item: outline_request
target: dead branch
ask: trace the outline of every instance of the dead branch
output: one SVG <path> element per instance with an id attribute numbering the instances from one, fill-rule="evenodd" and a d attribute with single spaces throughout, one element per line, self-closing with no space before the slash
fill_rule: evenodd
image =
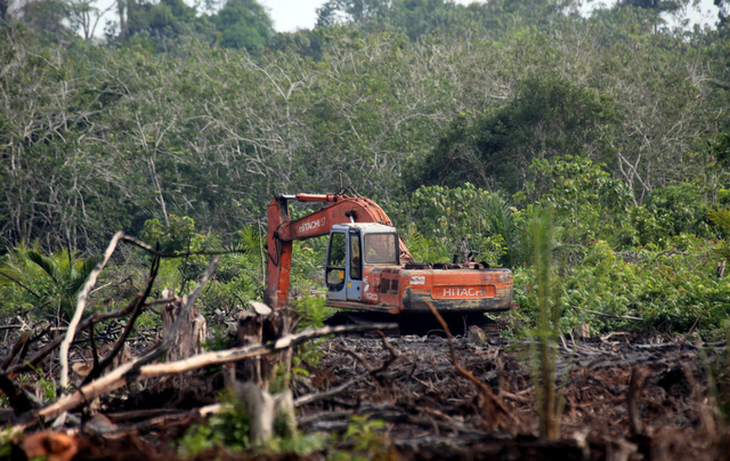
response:
<path id="1" fill-rule="evenodd" d="M 327 391 L 309 394 L 298 398 L 294 401 L 294 406 L 298 407 L 328 399 L 342 392 L 360 380 L 362 377 L 361 376 L 346 382 Z"/>
<path id="2" fill-rule="evenodd" d="M 183 320 L 188 318 L 191 308 L 208 280 L 212 275 L 220 259 L 216 257 L 211 262 L 192 293 L 188 297 L 187 302 L 180 312 L 178 317 L 172 325 L 161 343 L 149 353 L 135 361 L 133 370 L 139 369 L 139 367 L 156 359 L 163 355 L 169 348 L 182 324 Z"/>
<path id="3" fill-rule="evenodd" d="M 356 359 L 366 370 L 376 382 L 377 386 L 382 389 L 382 384 L 379 379 L 378 375 L 388 368 L 399 356 L 398 352 L 393 347 L 387 340 L 386 336 L 382 331 L 378 331 L 382 339 L 384 348 L 390 353 L 390 357 L 386 360 L 384 360 L 381 366 L 377 368 L 373 367 L 362 355 L 358 353 L 349 346 L 344 341 L 340 342 L 340 347 L 347 353 Z"/>
<path id="4" fill-rule="evenodd" d="M 371 377 L 377 387 L 379 391 L 383 392 L 385 389 L 380 379 L 377 374 L 379 370 L 383 369 L 383 366 L 377 369 L 372 366 L 362 355 L 358 353 L 343 341 L 340 344 L 340 348 L 345 352 L 350 355 L 358 361 L 365 369 Z"/>
<path id="5" fill-rule="evenodd" d="M 50 342 L 33 356 L 28 360 L 11 367 L 6 371 L 10 378 L 16 374 L 29 371 L 58 347 L 64 339 L 63 336 L 60 336 Z M 76 329 L 77 331 L 85 329 L 92 323 L 98 323 L 109 319 L 122 317 L 128 315 L 134 308 L 138 299 L 142 297 L 143 293 L 138 293 L 134 299 L 125 307 L 110 313 L 106 313 L 96 312 L 79 324 Z"/>
<path id="6" fill-rule="evenodd" d="M 68 386 L 68 352 L 76 332 L 76 328 L 81 320 L 86 304 L 88 294 L 95 284 L 100 273 L 116 248 L 118 242 L 125 234 L 120 231 L 115 234 L 111 240 L 104 254 L 103 258 L 91 272 L 77 298 L 78 299 L 76 309 L 70 323 L 64 339 L 61 344 L 59 352 L 60 374 L 60 388 L 63 393 Z"/>
<path id="7" fill-rule="evenodd" d="M 0 272 L 0 276 L 4 276 L 24 289 L 34 296 L 37 300 L 41 298 L 41 296 L 31 289 L 26 286 L 21 282 L 15 278 L 1 271 Z"/>
<path id="8" fill-rule="evenodd" d="M 358 353 L 347 344 L 343 341 L 340 341 L 339 347 L 345 352 L 357 360 L 373 378 L 377 380 L 377 376 L 374 376 L 375 372 L 375 368 L 371 366 L 369 362 L 360 354 Z"/>
<path id="9" fill-rule="evenodd" d="M 473 383 L 484 399 L 484 406 L 485 416 L 490 424 L 494 427 L 499 426 L 502 422 L 502 416 L 508 417 L 510 424 L 507 429 L 514 432 L 520 424 L 516 416 L 508 408 L 504 402 L 500 399 L 482 382 L 458 363 L 452 336 L 448 327 L 442 316 L 438 313 L 433 304 L 427 301 L 426 303 L 446 333 L 450 348 L 450 353 L 454 367 L 460 375 Z"/>
<path id="10" fill-rule="evenodd" d="M 642 429 L 639 417 L 638 398 L 644 386 L 645 373 L 641 368 L 633 367 L 631 374 L 630 383 L 627 395 L 627 403 L 631 433 L 634 437 L 642 435 Z"/>
<path id="11" fill-rule="evenodd" d="M 23 430 L 32 425 L 37 421 L 53 419 L 61 413 L 74 408 L 103 394 L 114 391 L 133 379 L 146 379 L 185 372 L 207 366 L 233 362 L 246 358 L 269 354 L 295 346 L 311 339 L 334 334 L 396 328 L 396 324 L 390 323 L 378 324 L 348 325 L 322 328 L 315 330 L 308 329 L 299 333 L 288 335 L 268 344 L 261 344 L 201 354 L 187 359 L 174 362 L 139 366 L 139 362 L 147 356 L 125 364 L 74 392 L 57 400 L 29 416 L 31 420 L 17 425 L 14 429 Z"/>
<path id="12" fill-rule="evenodd" d="M 172 301 L 169 299 L 162 299 L 145 302 L 146 297 L 145 293 L 149 294 L 152 286 L 152 282 L 148 280 L 148 284 L 145 292 L 140 292 L 132 299 L 128 305 L 121 309 L 108 313 L 96 312 L 79 324 L 76 328 L 77 332 L 87 328 L 94 323 L 99 323 L 111 319 L 123 317 L 135 311 L 138 305 L 143 303 L 145 306 L 163 303 Z M 59 336 L 49 343 L 28 360 L 11 367 L 7 370 L 8 377 L 12 379 L 17 374 L 29 371 L 58 347 L 63 340 L 63 336 Z M 37 337 L 27 342 L 24 349 L 32 342 L 38 339 Z M 22 352 L 21 358 L 25 356 Z"/>
<path id="13" fill-rule="evenodd" d="M 146 305 L 145 301 L 149 295 L 151 291 L 159 269 L 160 258 L 154 255 L 150 270 L 147 286 L 141 296 L 136 298 L 136 302 L 132 311 L 130 318 L 125 326 L 124 330 L 112 349 L 101 362 L 95 363 L 92 369 L 82 382 L 82 386 L 92 381 L 102 374 L 105 369 L 112 363 L 114 359 L 123 348 L 126 341 L 133 330 L 134 324 L 143 311 L 142 307 Z"/>
<path id="14" fill-rule="evenodd" d="M 394 328 L 396 325 L 392 323 L 374 323 L 376 324 L 348 325 L 322 328 L 314 330 L 308 329 L 296 334 L 290 334 L 272 342 L 225 350 L 200 354 L 193 357 L 175 362 L 150 365 L 140 368 L 140 377 L 148 378 L 184 372 L 211 365 L 234 362 L 246 358 L 264 355 L 295 346 L 311 339 L 334 334 Z"/>
<path id="15" fill-rule="evenodd" d="M 380 373 L 387 369 L 389 366 L 399 358 L 399 354 L 391 344 L 387 340 L 387 336 L 386 338 L 385 334 L 381 331 L 376 332 L 379 334 L 382 340 L 384 348 L 388 350 L 390 354 L 390 358 L 384 361 L 382 366 L 375 372 Z"/>
<path id="16" fill-rule="evenodd" d="M 0 367 L 0 371 L 4 371 L 12 362 L 14 359 L 23 348 L 30 338 L 29 333 L 24 331 L 20 339 L 16 342 L 7 358 L 3 362 L 3 363 Z"/>
<path id="17" fill-rule="evenodd" d="M 29 411 L 33 408 L 33 406 L 27 395 L 11 380 L 5 375 L 0 375 L 0 390 L 8 399 L 9 403 L 12 408 L 15 415 L 20 415 Z"/>
<path id="18" fill-rule="evenodd" d="M 123 235 L 121 239 L 126 242 L 138 247 L 156 256 L 163 258 L 185 258 L 196 255 L 204 255 L 213 256 L 238 253 L 243 252 L 240 250 L 206 251 L 185 252 L 173 253 L 164 253 L 157 250 L 150 245 L 144 242 L 127 235 Z"/>
<path id="19" fill-rule="evenodd" d="M 185 425 L 196 418 L 207 417 L 211 415 L 220 413 L 223 407 L 220 403 L 216 403 L 188 411 L 170 410 L 146 410 L 129 412 L 122 414 L 117 414 L 110 418 L 114 425 L 110 427 L 108 431 L 99 432 L 107 438 L 111 437 L 116 438 L 126 435 L 144 433 L 162 426 L 167 427 L 178 425 Z M 147 417 L 147 419 L 116 428 L 116 423 L 139 418 L 140 416 Z"/>
<path id="20" fill-rule="evenodd" d="M 709 403 L 705 398 L 700 385 L 695 378 L 693 373 L 688 363 L 686 362 L 681 362 L 682 368 L 692 391 L 692 397 L 694 398 L 699 419 L 705 432 L 712 438 L 716 438 L 718 431 L 716 421 L 712 405 L 715 402 Z"/>
<path id="21" fill-rule="evenodd" d="M 644 319 L 640 317 L 624 315 L 613 314 L 605 313 L 598 311 L 582 308 L 575 306 L 571 306 L 575 309 L 597 315 L 612 318 L 616 318 L 629 320 L 640 321 L 644 321 Z"/>

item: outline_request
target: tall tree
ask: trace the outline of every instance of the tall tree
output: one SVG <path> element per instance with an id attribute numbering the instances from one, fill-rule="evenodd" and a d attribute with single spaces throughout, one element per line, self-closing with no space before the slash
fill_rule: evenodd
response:
<path id="1" fill-rule="evenodd" d="M 213 17 L 213 21 L 221 35 L 221 45 L 228 48 L 244 49 L 252 53 L 260 53 L 274 33 L 273 24 L 265 9 L 255 0 L 228 0 L 223 8 Z"/>
<path id="2" fill-rule="evenodd" d="M 422 176 L 416 178 L 416 184 L 425 183 L 455 186 L 467 181 L 482 187 L 505 189 L 512 193 L 520 190 L 526 179 L 529 166 L 534 159 L 550 158 L 567 154 L 582 156 L 599 156 L 607 149 L 602 140 L 604 127 L 611 116 L 612 107 L 595 92 L 575 85 L 565 79 L 546 74 L 527 78 L 521 82 L 513 98 L 502 108 L 488 111 L 471 122 L 463 117 L 458 118 L 430 155 L 425 159 Z"/>
<path id="3" fill-rule="evenodd" d="M 383 18 L 389 10 L 389 2 L 386 0 L 329 0 L 322 5 L 317 11 L 318 16 L 317 25 L 325 27 L 343 23 L 350 24 L 357 24 L 362 25 L 369 21 L 379 18 Z"/>
<path id="4" fill-rule="evenodd" d="M 730 16 L 730 0 L 713 0 L 714 4 L 718 9 L 718 28 L 724 28 L 728 23 L 728 19 Z"/>

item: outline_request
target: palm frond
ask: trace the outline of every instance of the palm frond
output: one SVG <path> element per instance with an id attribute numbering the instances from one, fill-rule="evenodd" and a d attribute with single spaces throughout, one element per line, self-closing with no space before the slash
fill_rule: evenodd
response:
<path id="1" fill-rule="evenodd" d="M 101 256 L 92 256 L 82 261 L 78 268 L 74 272 L 67 289 L 70 295 L 75 295 L 81 288 L 91 273 L 102 258 Z"/>
<path id="2" fill-rule="evenodd" d="M 259 252 L 260 246 L 260 242 L 258 230 L 257 230 L 252 226 L 247 226 L 237 233 L 238 237 L 239 249 L 247 253 L 255 254 Z"/>
<path id="3" fill-rule="evenodd" d="M 61 276 L 58 265 L 53 261 L 53 259 L 43 255 L 38 252 L 33 250 L 29 250 L 26 254 L 28 259 L 34 263 L 44 271 L 54 282 L 54 283 L 59 284 L 61 279 Z"/>
<path id="4" fill-rule="evenodd" d="M 725 232 L 730 232 L 730 209 L 713 209 L 715 210 L 710 210 L 706 213 L 712 222 L 722 228 Z"/>

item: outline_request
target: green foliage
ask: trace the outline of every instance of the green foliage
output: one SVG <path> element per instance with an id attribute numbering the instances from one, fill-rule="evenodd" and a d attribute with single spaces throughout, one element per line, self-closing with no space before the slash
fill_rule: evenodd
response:
<path id="1" fill-rule="evenodd" d="M 294 242 L 291 278 L 293 286 L 297 291 L 304 293 L 321 290 L 323 286 L 324 274 L 324 264 L 326 252 L 326 239 L 313 239 L 311 240 Z"/>
<path id="2" fill-rule="evenodd" d="M 10 296 L 2 299 L 3 311 L 15 304 L 17 311 L 24 306 L 31 306 L 35 314 L 66 320 L 70 319 L 76 304 L 76 297 L 84 283 L 99 261 L 101 257 L 78 258 L 78 252 L 70 252 L 65 249 L 46 255 L 37 250 L 37 245 L 34 249 L 22 244 L 18 247 L 11 249 L 3 258 L 0 270 L 4 275 L 0 281 L 0 287 L 5 288 Z M 11 288 L 10 284 L 17 285 Z"/>
<path id="3" fill-rule="evenodd" d="M 190 247 L 192 237 L 195 233 L 195 224 L 193 219 L 187 216 L 179 217 L 175 215 L 170 215 L 167 222 L 163 224 L 156 217 L 145 222 L 141 235 L 144 240 L 158 246 L 161 252 L 171 254 L 177 252 L 187 251 Z"/>
<path id="4" fill-rule="evenodd" d="M 182 456 L 194 456 L 204 451 L 220 446 L 224 443 L 216 429 L 205 425 L 195 425 L 190 428 L 182 438 L 178 441 L 179 447 L 179 451 Z"/>
<path id="5" fill-rule="evenodd" d="M 707 214 L 710 201 L 705 192 L 696 185 L 689 183 L 675 183 L 653 190 L 648 197 L 644 206 L 633 208 L 630 213 L 630 220 L 635 232 L 627 243 L 645 245 L 651 245 L 662 248 L 670 244 L 673 238 L 682 234 L 691 234 L 706 238 L 710 238 L 716 235 L 716 230 L 712 229 Z"/>
<path id="6" fill-rule="evenodd" d="M 675 183 L 653 190 L 647 199 L 646 207 L 656 218 L 656 233 L 653 242 L 659 242 L 661 238 L 670 238 L 685 233 L 706 237 L 711 235 L 706 217 L 708 201 L 704 193 L 691 183 Z"/>
<path id="7" fill-rule="evenodd" d="M 419 231 L 414 225 L 408 227 L 405 234 L 401 233 L 400 236 L 408 247 L 409 251 L 416 261 L 441 262 L 448 262 L 451 255 L 444 240 L 434 237 L 429 238 Z"/>
<path id="8" fill-rule="evenodd" d="M 11 427 L 0 430 L 0 457 L 7 458 L 9 459 L 12 453 L 12 440 L 19 434 Z"/>
<path id="9" fill-rule="evenodd" d="M 720 227 L 726 236 L 730 234 L 730 209 L 725 208 L 723 209 L 716 209 L 708 210 L 707 216 L 716 226 Z M 726 261 L 730 260 L 730 245 L 721 241 L 716 248 L 716 254 L 722 259 Z"/>
<path id="10" fill-rule="evenodd" d="M 331 309 L 326 306 L 324 298 L 309 296 L 305 296 L 295 300 L 293 304 L 294 317 L 299 329 L 310 328 L 319 328 L 323 326 L 326 318 L 332 313 Z"/>
<path id="11" fill-rule="evenodd" d="M 699 33 L 690 39 L 646 32 L 644 23 L 630 11 L 613 11 L 588 20 L 562 14 L 559 2 L 520 3 L 509 0 L 464 6 L 433 0 L 370 3 L 387 11 L 373 27 L 335 27 L 279 36 L 255 55 L 218 47 L 224 35 L 214 24 L 230 8 L 231 30 L 258 26 L 241 18 L 257 9 L 253 3 L 230 2 L 218 15 L 200 16 L 176 0 L 154 3 L 124 2 L 119 27 L 141 31 L 108 47 L 88 43 L 48 44 L 30 28 L 6 27 L 1 45 L 0 153 L 1 157 L 0 238 L 12 247 L 21 239 L 41 238 L 44 248 L 98 249 L 114 231 L 122 229 L 138 236 L 146 220 L 165 214 L 191 217 L 205 231 L 221 232 L 222 241 L 229 244 L 236 230 L 262 216 L 271 194 L 285 191 L 338 189 L 340 171 L 344 182 L 380 202 L 403 201 L 423 183 L 461 187 L 466 180 L 486 190 L 520 190 L 526 181 L 531 160 L 571 154 L 604 163 L 612 178 L 621 178 L 635 192 L 639 204 L 648 191 L 693 175 L 702 159 L 692 157 L 699 144 L 723 131 L 728 91 L 710 82 L 724 81 L 726 46 L 717 36 Z M 146 31 L 150 28 L 172 36 L 161 41 Z"/>
<path id="12" fill-rule="evenodd" d="M 390 441 L 383 433 L 386 427 L 384 421 L 371 418 L 368 414 L 360 415 L 351 415 L 348 427 L 339 439 L 333 437 L 333 443 L 339 445 L 339 449 L 330 455 L 328 459 L 335 461 L 393 460 L 399 458 Z"/>
<path id="13" fill-rule="evenodd" d="M 264 272 L 262 257 L 265 257 L 262 238 L 257 228 L 253 226 L 247 226 L 236 233 L 235 242 L 236 253 L 222 255 L 216 272 L 207 289 L 201 296 L 201 303 L 204 309 L 210 314 L 214 313 L 216 310 L 229 313 L 247 307 L 249 301 L 262 299 L 263 294 Z M 207 265 L 207 259 L 199 255 L 198 259 L 204 264 L 198 264 L 198 270 L 203 270 Z M 207 238 L 208 244 L 213 240 Z"/>
<path id="14" fill-rule="evenodd" d="M 503 107 L 485 112 L 472 121 L 468 121 L 466 117 L 457 118 L 439 144 L 425 160 L 421 174 L 417 181 L 435 184 L 455 185 L 468 181 L 483 187 L 495 185 L 513 193 L 521 190 L 522 182 L 532 161 L 564 155 L 584 156 L 591 152 L 604 153 L 608 148 L 607 144 L 609 122 L 614 118 L 612 103 L 594 90 L 580 87 L 565 79 L 548 73 L 537 76 L 529 76 L 520 82 L 513 98 Z"/>
<path id="15" fill-rule="evenodd" d="M 249 416 L 239 402 L 231 395 L 223 395 L 222 412 L 211 417 L 207 424 L 194 425 L 189 428 L 184 436 L 177 441 L 178 450 L 182 456 L 194 456 L 206 451 L 221 448 L 233 453 L 245 451 L 252 451 L 262 453 L 294 453 L 305 456 L 322 449 L 324 445 L 324 437 L 318 434 L 307 435 L 285 434 L 279 427 L 273 438 L 262 446 L 254 447 L 249 439 L 250 422 Z"/>
<path id="16" fill-rule="evenodd" d="M 670 240 L 666 249 L 646 249 L 616 253 L 604 240 L 588 246 L 582 259 L 560 273 L 565 312 L 560 321 L 560 327 L 564 333 L 580 334 L 580 325 L 585 322 L 589 325 L 591 332 L 601 334 L 616 330 L 632 331 L 651 330 L 681 333 L 697 330 L 711 332 L 721 328 L 730 315 L 730 310 L 724 300 L 730 293 L 730 278 L 717 278 L 715 253 L 717 246 L 683 233 Z M 532 270 L 515 270 L 515 302 L 521 306 L 517 314 L 532 325 L 538 315 L 538 297 L 535 291 L 536 275 Z"/>
<path id="17" fill-rule="evenodd" d="M 292 307 L 292 317 L 295 331 L 300 331 L 307 328 L 319 328 L 323 326 L 326 319 L 333 314 L 336 310 L 325 305 L 325 298 L 320 296 L 311 296 L 305 295 L 294 300 Z M 292 358 L 292 367 L 291 371 L 294 376 L 309 376 L 308 367 L 314 367 L 318 365 L 323 354 L 320 347 L 322 340 L 316 340 L 311 342 L 300 345 L 296 347 L 296 352 Z M 287 384 L 291 376 L 282 376 L 282 381 Z"/>
<path id="18" fill-rule="evenodd" d="M 727 168 L 730 166 L 730 132 L 725 132 L 717 135 L 710 143 L 710 150 L 720 164 Z"/>
<path id="19" fill-rule="evenodd" d="M 417 189 L 399 213 L 404 213 L 403 220 L 408 220 L 412 225 L 403 237 L 414 257 L 427 261 L 440 262 L 451 260 L 453 255 L 465 248 L 473 251 L 475 260 L 485 261 L 492 265 L 507 265 L 515 263 L 515 253 L 519 251 L 518 245 L 519 237 L 513 209 L 497 194 L 488 192 L 467 183 L 460 187 L 423 186 Z"/>
<path id="20" fill-rule="evenodd" d="M 249 436 L 250 426 L 248 413 L 239 405 L 233 402 L 233 396 L 225 397 L 222 411 L 210 418 L 207 425 L 194 425 L 189 428 L 186 433 L 178 442 L 181 455 L 186 456 L 193 456 L 203 451 L 218 447 L 223 447 L 232 452 L 239 452 L 252 447 Z"/>
<path id="21" fill-rule="evenodd" d="M 562 304 L 562 287 L 559 280 L 554 280 L 553 253 L 555 242 L 553 232 L 553 207 L 549 206 L 536 210 L 529 220 L 529 232 L 533 242 L 532 247 L 534 251 L 532 259 L 536 285 L 537 311 L 536 326 L 529 334 L 538 341 L 533 354 L 533 363 L 536 397 L 538 409 L 540 435 L 552 439 L 559 439 L 562 408 L 562 399 L 557 389 L 556 378 L 557 361 L 558 355 L 556 351 L 558 338 L 560 334 L 560 321 L 563 313 Z"/>
<path id="22" fill-rule="evenodd" d="M 627 216 L 633 202 L 632 190 L 623 182 L 612 178 L 604 169 L 605 165 L 597 165 L 588 159 L 570 156 L 563 156 L 550 160 L 546 159 L 534 160 L 530 166 L 530 179 L 525 185 L 525 191 L 516 194 L 514 198 L 517 203 L 523 205 L 535 202 L 549 203 L 555 211 L 557 220 L 563 229 L 563 244 L 584 244 L 592 240 L 603 239 L 616 242 L 632 234 L 633 230 L 628 223 Z"/>
<path id="23" fill-rule="evenodd" d="M 606 241 L 598 241 L 594 244 L 589 245 L 582 263 L 573 270 L 566 278 L 564 285 L 564 302 L 571 309 L 579 308 L 584 310 L 574 311 L 564 317 L 563 324 L 564 328 L 577 332 L 581 322 L 590 318 L 590 328 L 597 332 L 608 331 L 617 328 L 631 328 L 631 320 L 622 320 L 616 317 L 603 317 L 599 315 L 585 315 L 587 311 L 600 312 L 609 315 L 625 315 L 630 314 L 630 310 L 635 299 L 634 284 L 638 277 L 634 265 L 625 262 L 617 257 Z"/>
<path id="24" fill-rule="evenodd" d="M 51 255 L 58 248 L 97 254 L 116 230 L 145 236 L 171 251 L 238 248 L 245 227 L 252 245 L 222 259 L 219 272 L 201 299 L 206 312 L 231 311 L 262 295 L 261 244 L 256 223 L 265 221 L 266 204 L 275 193 L 336 191 L 343 181 L 386 208 L 418 259 L 446 261 L 464 246 L 491 264 L 513 267 L 522 281 L 535 277 L 520 267 L 529 259 L 533 242 L 523 233 L 536 202 L 552 202 L 555 212 L 556 261 L 563 262 L 576 309 L 586 303 L 596 310 L 645 317 L 644 323 L 586 316 L 595 329 L 637 325 L 682 330 L 695 324 L 714 329 L 723 315 L 724 280 L 711 279 L 712 243 L 694 241 L 727 235 L 709 224 L 705 208 L 728 205 L 728 114 L 727 29 L 672 33 L 660 28 L 653 10 L 619 7 L 600 10 L 583 19 L 566 2 L 497 0 L 465 6 L 442 0 L 336 1 L 325 3 L 338 24 L 290 34 L 274 34 L 264 10 L 253 0 L 232 0 L 217 12 L 207 0 L 205 14 L 179 0 L 120 2 L 118 28 L 107 46 L 71 36 L 68 25 L 89 31 L 90 4 L 84 0 L 28 3 L 23 18 L 4 17 L 0 32 L 0 246 L 9 249 L 37 239 L 39 255 Z M 2 310 L 56 310 L 59 306 L 46 304 L 52 291 L 64 291 L 42 267 L 28 259 L 37 275 L 18 284 L 0 275 Z M 297 243 L 292 279 L 298 292 L 307 293 L 322 286 L 323 243 L 315 240 Z M 197 256 L 162 263 L 160 284 L 185 291 L 199 277 L 209 258 Z M 611 252 L 616 256 L 591 268 L 584 260 Z M 689 271 L 678 256 L 658 255 L 680 250 L 697 270 Z M 582 319 L 569 313 L 561 322 L 572 327 Z M 612 271 L 632 289 L 620 287 L 608 274 Z M 527 311 L 538 302 L 524 294 Z"/>
<path id="25" fill-rule="evenodd" d="M 244 49 L 251 53 L 261 53 L 274 32 L 272 22 L 263 6 L 254 0 L 227 0 L 223 8 L 212 19 L 221 35 L 221 45 L 230 48 Z"/>

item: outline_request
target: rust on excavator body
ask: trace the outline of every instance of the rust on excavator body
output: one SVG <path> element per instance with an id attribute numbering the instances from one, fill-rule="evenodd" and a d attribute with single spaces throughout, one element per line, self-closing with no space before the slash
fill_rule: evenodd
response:
<path id="1" fill-rule="evenodd" d="M 373 267 L 364 269 L 362 301 L 355 303 L 348 301 L 331 301 L 327 303 L 336 307 L 392 313 L 430 313 L 429 302 L 441 312 L 475 313 L 480 312 L 495 312 L 513 309 L 512 284 L 512 274 L 508 269 L 496 268 L 483 269 L 469 268 L 435 269 L 406 269 L 400 266 Z"/>

